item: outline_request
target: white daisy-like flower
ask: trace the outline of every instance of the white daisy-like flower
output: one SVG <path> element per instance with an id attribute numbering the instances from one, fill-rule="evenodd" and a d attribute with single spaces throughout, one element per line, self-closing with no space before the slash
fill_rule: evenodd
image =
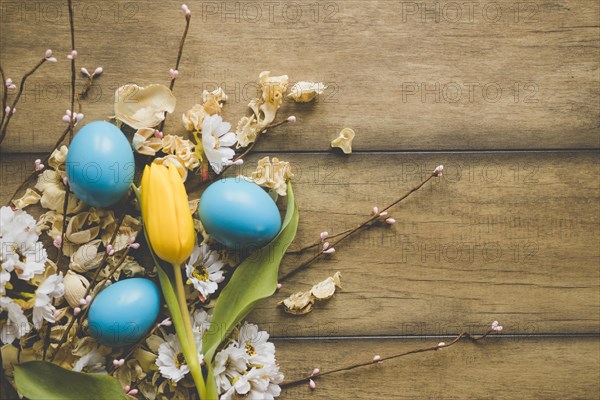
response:
<path id="1" fill-rule="evenodd" d="M 223 166 L 228 165 L 235 154 L 234 150 L 229 147 L 234 146 L 237 140 L 235 133 L 231 132 L 231 124 L 223 121 L 221 115 L 213 115 L 204 117 L 202 125 L 202 143 L 204 152 L 212 168 L 217 174 L 221 173 Z"/>
<path id="2" fill-rule="evenodd" d="M 0 342 L 4 344 L 10 344 L 16 339 L 20 338 L 28 333 L 31 329 L 28 321 L 20 305 L 14 302 L 11 298 L 5 297 L 0 297 L 0 313 L 7 312 L 7 318 L 3 317 L 0 321 Z"/>
<path id="3" fill-rule="evenodd" d="M 212 294 L 218 289 L 218 284 L 224 280 L 223 271 L 224 264 L 219 258 L 217 252 L 210 250 L 207 244 L 203 244 L 199 246 L 195 246 L 185 268 L 188 279 L 188 283 L 191 283 L 204 299 L 208 298 Z"/>
<path id="4" fill-rule="evenodd" d="M 239 348 L 245 351 L 248 364 L 256 366 L 269 366 L 275 364 L 275 347 L 273 343 L 269 342 L 268 343 L 269 335 L 266 331 L 260 331 L 257 325 L 245 322 L 243 326 L 240 328 L 237 341 Z"/>
<path id="5" fill-rule="evenodd" d="M 64 296 L 64 287 L 62 274 L 52 275 L 45 279 L 43 283 L 38 287 L 35 293 L 35 299 L 33 311 L 33 323 L 36 329 L 40 330 L 44 319 L 51 323 L 55 322 L 54 314 L 56 309 L 52 303 L 53 299 L 54 299 Z"/>
<path id="6" fill-rule="evenodd" d="M 247 369 L 247 365 L 244 350 L 240 349 L 234 342 L 227 347 L 216 354 L 214 361 L 214 367 L 213 371 L 219 393 L 227 393 L 232 387 L 232 383 L 237 381 Z"/>
<path id="7" fill-rule="evenodd" d="M 177 382 L 183 378 L 190 371 L 186 361 L 179 342 L 177 336 L 173 334 L 169 334 L 165 338 L 166 341 L 159 346 L 158 352 L 158 356 L 155 362 L 162 376 L 175 382 Z M 198 350 L 198 359 L 201 363 L 204 357 L 200 351 L 201 347 L 197 345 L 201 343 L 201 336 L 199 342 L 197 337 L 196 340 L 196 346 Z"/>
<path id="8" fill-rule="evenodd" d="M 0 267 L 2 272 L 0 277 L 2 281 L 0 290 L 4 293 L 6 283 L 11 277 L 6 274 L 15 271 L 19 279 L 28 280 L 33 278 L 36 274 L 44 273 L 47 254 L 41 242 L 38 241 L 39 236 L 36 232 L 36 222 L 34 218 L 26 212 L 22 210 L 13 211 L 10 207 L 2 207 L 0 210 Z"/>
<path id="9" fill-rule="evenodd" d="M 258 400 L 272 400 L 280 395 L 281 390 L 279 383 L 283 382 L 283 375 L 277 366 L 273 365 L 266 368 L 259 368 L 253 367 L 248 372 L 241 376 L 232 384 L 231 388 L 220 396 L 220 400 L 230 400 L 242 396 L 247 399 Z"/>
<path id="10" fill-rule="evenodd" d="M 88 353 L 80 358 L 75 364 L 72 370 L 78 372 L 96 373 L 103 374 L 108 374 L 105 367 L 105 357 L 96 349 L 94 349 Z"/>
<path id="11" fill-rule="evenodd" d="M 230 345 L 216 355 L 214 373 L 221 400 L 235 399 L 239 396 L 250 399 L 273 399 L 279 395 L 281 391 L 279 384 L 283 381 L 284 377 L 280 370 L 275 358 L 275 348 L 273 344 L 268 342 L 269 334 L 264 331 L 259 331 L 258 326 L 246 322 L 240 329 L 237 340 L 233 341 Z"/>

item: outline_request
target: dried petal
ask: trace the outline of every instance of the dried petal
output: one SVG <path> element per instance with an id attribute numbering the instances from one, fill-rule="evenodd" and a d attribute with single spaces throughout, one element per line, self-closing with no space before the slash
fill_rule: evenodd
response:
<path id="1" fill-rule="evenodd" d="M 209 92 L 206 90 L 203 91 L 202 96 L 203 102 L 207 102 L 212 98 L 214 98 L 218 103 L 222 103 L 228 100 L 228 97 L 223 90 L 222 87 L 218 87 L 218 88 L 211 92 Z"/>
<path id="2" fill-rule="evenodd" d="M 36 204 L 41 200 L 41 195 L 37 192 L 31 188 L 27 188 L 25 194 L 21 197 L 12 201 L 14 205 L 17 209 L 22 209 L 30 205 Z"/>
<path id="3" fill-rule="evenodd" d="M 55 149 L 52 153 L 48 161 L 48 165 L 53 168 L 57 170 L 64 170 L 63 166 L 64 166 L 68 152 L 68 147 L 64 145 L 59 148 L 60 149 Z"/>
<path id="4" fill-rule="evenodd" d="M 315 285 L 311 288 L 310 292 L 316 299 L 321 300 L 325 300 L 331 298 L 334 294 L 337 287 L 341 287 L 340 277 L 342 273 L 338 272 L 332 277 L 330 277 L 319 283 Z"/>
<path id="5" fill-rule="evenodd" d="M 267 187 L 276 191 L 278 195 L 283 196 L 287 195 L 287 181 L 293 177 L 293 176 L 289 162 L 281 161 L 274 157 L 271 162 L 268 156 L 258 161 L 258 166 L 255 172 L 251 174 L 250 180 L 261 186 Z"/>
<path id="6" fill-rule="evenodd" d="M 73 308 L 79 306 L 81 300 L 85 295 L 87 289 L 90 284 L 88 280 L 82 275 L 77 274 L 74 272 L 69 270 L 66 274 L 63 281 L 64 285 L 64 297 L 68 304 Z"/>
<path id="7" fill-rule="evenodd" d="M 156 152 L 162 149 L 163 145 L 163 140 L 159 138 L 154 135 L 155 131 L 153 128 L 143 128 L 137 130 L 133 137 L 132 142 L 132 146 L 138 153 L 150 156 L 155 156 Z"/>
<path id="8" fill-rule="evenodd" d="M 170 89 L 163 85 L 155 84 L 143 87 L 133 84 L 128 84 L 117 88 L 115 95 L 115 100 L 114 104 L 115 118 L 136 129 L 155 127 L 165 119 L 164 112 L 172 113 L 175 108 L 176 100 Z"/>
<path id="9" fill-rule="evenodd" d="M 103 254 L 98 252 L 98 248 L 102 242 L 100 239 L 95 239 L 81 246 L 71 255 L 69 267 L 72 270 L 78 272 L 85 272 L 98 268 L 103 258 Z"/>
<path id="10" fill-rule="evenodd" d="M 312 295 L 308 292 L 300 292 L 291 295 L 287 298 L 279 303 L 278 304 L 283 306 L 286 312 L 295 315 L 303 315 L 308 313 L 313 310 L 314 303 L 314 299 Z"/>
<path id="11" fill-rule="evenodd" d="M 331 147 L 337 147 L 341 149 L 346 154 L 352 153 L 352 142 L 355 136 L 355 132 L 350 128 L 344 128 L 340 133 L 338 137 L 331 142 Z"/>
<path id="12" fill-rule="evenodd" d="M 290 92 L 287 97 L 292 99 L 297 102 L 308 102 L 314 99 L 317 95 L 321 95 L 327 87 L 322 83 L 316 83 L 312 82 L 300 81 L 293 86 Z"/>

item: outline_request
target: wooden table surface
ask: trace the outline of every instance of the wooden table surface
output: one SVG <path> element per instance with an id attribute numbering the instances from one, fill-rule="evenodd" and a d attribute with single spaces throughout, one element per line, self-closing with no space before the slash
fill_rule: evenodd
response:
<path id="1" fill-rule="evenodd" d="M 462 329 L 481 333 L 496 318 L 506 333 L 483 343 L 464 343 L 441 352 L 413 356 L 321 379 L 313 393 L 304 385 L 283 391 L 286 399 L 597 398 L 600 392 L 600 177 L 600 6 L 597 1 L 581 0 L 475 2 L 363 0 L 254 2 L 244 1 L 189 1 L 194 16 L 175 91 L 178 102 L 175 115 L 168 117 L 165 132 L 184 134 L 179 115 L 201 99 L 202 90 L 222 86 L 230 96 L 223 117 L 235 123 L 246 110 L 261 70 L 290 75 L 290 80 L 324 81 L 330 88 L 315 104 L 299 105 L 286 101 L 279 116 L 296 115 L 299 123 L 272 130 L 246 163 L 248 167 L 265 154 L 292 162 L 301 220 L 295 246 L 311 242 L 323 229 L 335 234 L 360 222 L 374 205 L 384 206 L 411 188 L 439 164 L 446 165 L 445 177 L 430 184 L 392 212 L 399 222 L 391 228 L 370 230 L 339 246 L 337 254 L 290 278 L 277 295 L 261 304 L 248 318 L 273 333 L 282 369 L 290 380 L 318 367 L 328 369 L 445 341 Z M 28 70 L 48 47 L 54 49 L 60 63 L 44 66 L 30 81 L 1 150 L 1 199 L 4 204 L 33 167 L 33 161 L 48 152 L 64 128 L 61 118 L 69 101 L 69 69 L 65 57 L 70 47 L 66 2 L 1 0 L 0 53 L 4 69 L 13 80 Z M 86 122 L 111 116 L 114 90 L 124 83 L 167 83 L 184 23 L 177 2 L 137 1 L 75 2 L 77 65 L 106 70 L 83 107 Z M 288 316 L 276 307 L 276 302 L 337 272 L 342 271 L 343 291 L 305 317 Z M 344 126 L 356 130 L 353 155 L 345 157 L 330 153 L 329 143 Z M 299 259 L 289 256 L 282 266 L 283 273 L 297 265 Z"/>

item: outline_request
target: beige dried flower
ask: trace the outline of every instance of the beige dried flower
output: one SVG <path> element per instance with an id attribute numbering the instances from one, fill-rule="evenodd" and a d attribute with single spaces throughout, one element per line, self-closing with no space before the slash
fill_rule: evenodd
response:
<path id="1" fill-rule="evenodd" d="M 179 159 L 183 166 L 190 170 L 197 168 L 200 164 L 200 161 L 197 157 L 195 150 L 195 145 L 190 140 L 181 138 L 180 136 L 172 135 L 166 135 L 163 139 L 163 152 L 174 155 Z"/>
<path id="2" fill-rule="evenodd" d="M 242 117 L 239 122 L 236 130 L 237 144 L 238 148 L 247 146 L 255 141 L 258 134 L 274 121 L 276 114 L 282 103 L 284 95 L 287 89 L 288 79 L 287 75 L 271 77 L 269 71 L 263 71 L 259 76 L 261 91 L 261 98 L 256 98 L 251 100 L 248 105 L 255 115 Z"/>
<path id="3" fill-rule="evenodd" d="M 64 203 L 65 189 L 61 173 L 54 170 L 47 169 L 43 173 L 39 175 L 35 187 L 41 194 L 40 204 L 43 208 L 59 212 L 62 212 Z M 73 194 L 69 193 L 67 212 L 69 215 L 81 211 L 87 206 Z"/>
<path id="4" fill-rule="evenodd" d="M 90 284 L 88 280 L 82 275 L 77 274 L 69 269 L 66 274 L 63 281 L 64 285 L 64 297 L 68 304 L 72 307 L 78 307 L 80 304 L 80 300 L 85 297 L 86 291 Z"/>
<path id="5" fill-rule="evenodd" d="M 227 96 L 220 86 L 219 88 L 211 92 L 204 90 L 202 95 L 203 99 L 203 104 L 196 104 L 182 115 L 182 121 L 185 129 L 191 132 L 194 131 L 198 132 L 202 130 L 202 124 L 206 116 L 218 114 L 222 111 L 223 102 L 227 100 Z"/>
<path id="6" fill-rule="evenodd" d="M 221 106 L 222 108 L 222 103 L 226 102 L 228 99 L 228 97 L 223 90 L 222 87 L 219 87 L 210 93 L 208 90 L 203 90 L 202 96 L 203 102 L 207 102 L 212 98 L 214 98 Z"/>
<path id="7" fill-rule="evenodd" d="M 336 272 L 333 276 L 326 279 L 325 280 L 314 285 L 309 291 L 296 293 L 278 303 L 278 304 L 283 306 L 286 312 L 295 315 L 303 315 L 311 312 L 314 306 L 314 302 L 318 300 L 320 301 L 330 299 L 334 295 L 336 288 L 341 288 L 341 272 Z"/>
<path id="8" fill-rule="evenodd" d="M 303 103 L 312 101 L 317 95 L 321 95 L 327 87 L 322 83 L 317 83 L 304 81 L 300 81 L 293 86 L 289 93 L 287 97 L 293 99 L 294 101 Z"/>
<path id="9" fill-rule="evenodd" d="M 155 129 L 151 128 L 143 128 L 137 130 L 133 137 L 132 142 L 132 146 L 138 153 L 150 156 L 155 156 L 156 152 L 162 149 L 163 145 L 163 140 L 155 135 Z"/>
<path id="10" fill-rule="evenodd" d="M 331 298 L 334 294 L 337 287 L 341 288 L 341 282 L 340 280 L 341 276 L 341 272 L 336 272 L 334 275 L 315 285 L 311 288 L 310 293 L 313 296 L 318 300 L 326 300 Z"/>
<path id="11" fill-rule="evenodd" d="M 338 137 L 331 142 L 331 147 L 335 147 L 339 148 L 346 154 L 352 153 L 352 142 L 355 136 L 355 132 L 350 128 L 344 128 L 340 133 Z"/>
<path id="12" fill-rule="evenodd" d="M 115 113 L 114 117 L 135 129 L 148 128 L 154 127 L 164 120 L 164 112 L 172 113 L 175 108 L 176 100 L 170 89 L 163 85 L 155 84 L 143 87 L 133 84 L 128 84 L 118 88 L 115 93 L 114 111 Z"/>
<path id="13" fill-rule="evenodd" d="M 201 131 L 202 125 L 204 119 L 208 114 L 203 105 L 199 104 L 195 104 L 191 109 L 182 114 L 182 120 L 184 127 L 187 131 Z"/>
<path id="14" fill-rule="evenodd" d="M 258 161 L 258 167 L 251 175 L 250 180 L 261 186 L 269 188 L 276 191 L 281 196 L 285 196 L 287 193 L 287 181 L 293 177 L 290 164 L 289 162 L 282 161 L 274 157 L 271 162 L 268 156 Z"/>
<path id="15" fill-rule="evenodd" d="M 74 271 L 82 273 L 95 269 L 99 266 L 103 258 L 103 253 L 99 253 L 98 249 L 102 241 L 99 239 L 95 239 L 81 246 L 71 255 L 70 260 L 69 268 Z"/>
<path id="16" fill-rule="evenodd" d="M 283 96 L 287 89 L 288 79 L 288 75 L 274 76 L 270 76 L 270 71 L 263 71 L 259 76 L 262 94 L 262 98 L 264 102 L 274 104 L 278 109 L 283 101 Z"/>
<path id="17" fill-rule="evenodd" d="M 87 243 L 96 238 L 100 232 L 100 227 L 97 223 L 98 221 L 95 215 L 90 212 L 81 212 L 70 219 L 66 228 L 65 237 L 69 242 L 80 245 Z"/>
<path id="18" fill-rule="evenodd" d="M 255 141 L 258 134 L 260 128 L 254 115 L 249 117 L 246 116 L 241 118 L 239 122 L 236 131 L 237 143 L 236 148 L 246 147 Z"/>
<path id="19" fill-rule="evenodd" d="M 286 312 L 295 315 L 303 315 L 308 313 L 312 311 L 314 304 L 315 298 L 308 292 L 300 292 L 291 295 L 287 298 L 279 303 L 277 304 L 283 305 Z"/>
<path id="20" fill-rule="evenodd" d="M 12 202 L 17 209 L 22 209 L 30 205 L 39 203 L 41 196 L 38 192 L 30 188 L 27 188 L 25 193 L 20 198 L 16 199 Z"/>
<path id="21" fill-rule="evenodd" d="M 53 168 L 57 170 L 64 170 L 63 166 L 64 166 L 68 152 L 68 146 L 62 145 L 59 149 L 55 149 L 52 153 L 48 161 L 48 165 Z"/>
<path id="22" fill-rule="evenodd" d="M 131 238 L 136 237 L 138 233 L 141 229 L 142 225 L 140 220 L 128 214 L 123 219 L 119 230 L 112 243 L 114 250 L 118 252 L 128 247 L 131 242 Z M 101 235 L 102 242 L 105 247 L 111 244 L 111 238 L 113 237 L 116 226 L 116 222 L 113 226 L 113 224 L 104 229 Z"/>

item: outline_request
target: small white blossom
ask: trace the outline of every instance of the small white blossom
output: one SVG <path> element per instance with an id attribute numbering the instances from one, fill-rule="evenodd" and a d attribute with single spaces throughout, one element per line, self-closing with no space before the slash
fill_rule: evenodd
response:
<path id="1" fill-rule="evenodd" d="M 55 313 L 56 309 L 52 303 L 53 300 L 63 296 L 64 292 L 63 276 L 60 274 L 58 275 L 52 275 L 45 279 L 43 283 L 38 287 L 35 293 L 35 299 L 33 311 L 33 323 L 36 329 L 40 330 L 44 319 L 51 323 L 55 323 Z"/>
<path id="2" fill-rule="evenodd" d="M 221 173 L 223 166 L 227 164 L 234 157 L 235 153 L 231 147 L 236 143 L 236 135 L 230 131 L 231 125 L 223 121 L 220 115 L 211 115 L 204 118 L 202 125 L 202 143 L 204 152 L 212 168 L 217 174 Z"/>
<path id="3" fill-rule="evenodd" d="M 24 280 L 28 280 L 45 271 L 45 263 L 47 258 L 47 254 L 41 242 L 38 241 L 39 236 L 36 232 L 36 222 L 34 218 L 26 212 L 22 210 L 13 211 L 10 207 L 1 207 L 0 212 L 0 276 L 1 280 L 0 287 L 0 295 L 5 294 L 5 286 L 10 277 L 7 273 L 15 271 L 18 278 Z"/>
<path id="4" fill-rule="evenodd" d="M 223 271 L 224 263 L 220 260 L 218 255 L 215 251 L 211 251 L 205 243 L 199 246 L 195 246 L 188 262 L 185 268 L 188 280 L 205 300 L 218 289 L 218 284 L 224 280 Z"/>

